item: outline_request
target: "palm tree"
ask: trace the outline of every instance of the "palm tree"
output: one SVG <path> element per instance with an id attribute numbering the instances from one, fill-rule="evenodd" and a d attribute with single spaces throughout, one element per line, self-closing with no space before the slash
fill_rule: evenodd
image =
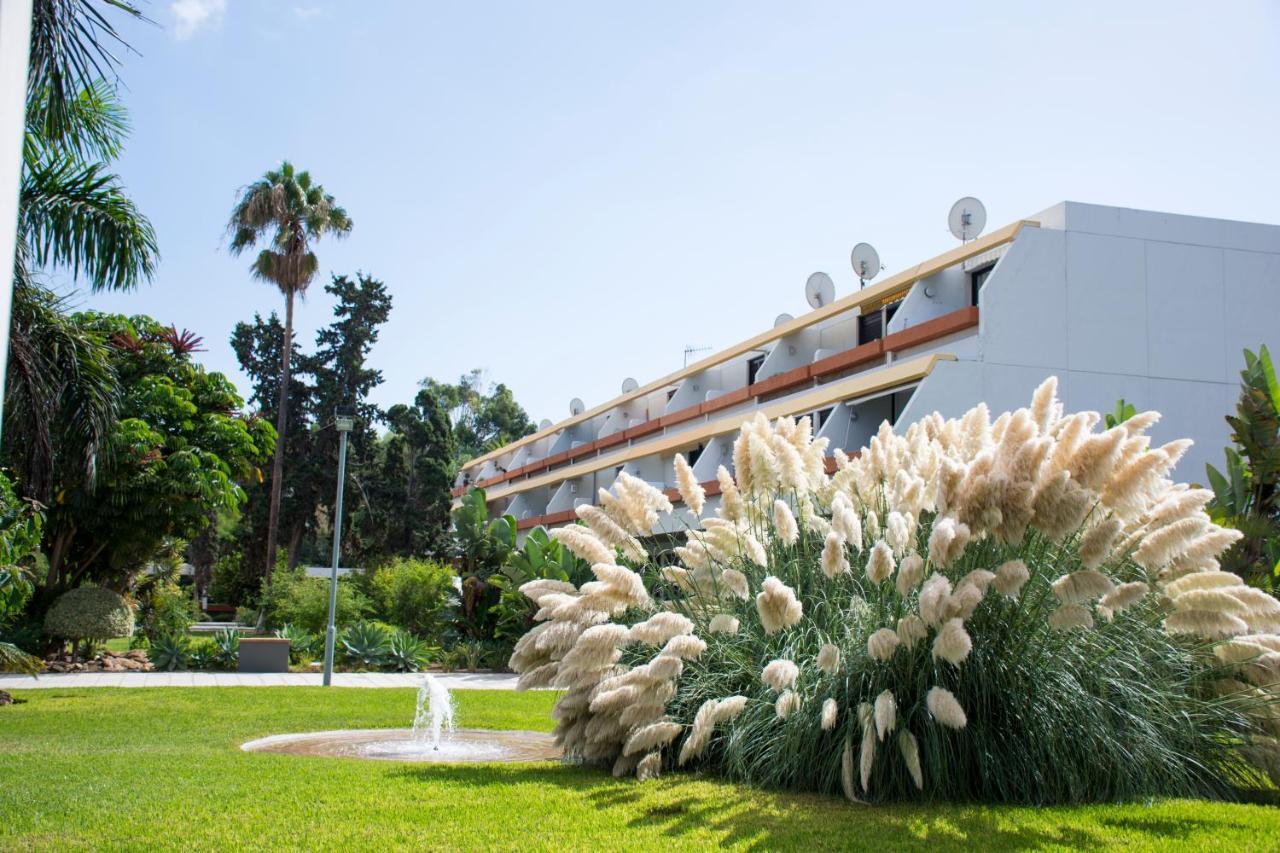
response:
<path id="1" fill-rule="evenodd" d="M 261 250 L 251 266 L 252 273 L 262 281 L 275 285 L 285 297 L 286 308 L 276 426 L 277 434 L 272 473 L 264 578 L 269 584 L 274 563 L 283 475 L 283 456 L 286 431 L 295 296 L 303 294 L 317 271 L 317 259 L 309 243 L 326 235 L 345 237 L 352 228 L 352 220 L 319 183 L 313 183 L 308 171 L 298 171 L 287 161 L 243 190 L 228 222 L 231 253 L 238 255 L 269 236 L 268 247 Z"/>

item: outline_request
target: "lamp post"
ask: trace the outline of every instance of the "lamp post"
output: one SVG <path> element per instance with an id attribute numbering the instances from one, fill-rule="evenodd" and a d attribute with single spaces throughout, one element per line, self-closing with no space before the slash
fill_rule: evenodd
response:
<path id="1" fill-rule="evenodd" d="M 354 418 L 350 416 L 335 415 L 334 426 L 340 437 L 337 491 L 334 520 L 328 623 L 326 634 L 323 685 L 330 686 L 331 682 L 335 648 L 336 632 L 336 606 L 345 478 L 345 471 L 348 436 L 354 425 Z"/>

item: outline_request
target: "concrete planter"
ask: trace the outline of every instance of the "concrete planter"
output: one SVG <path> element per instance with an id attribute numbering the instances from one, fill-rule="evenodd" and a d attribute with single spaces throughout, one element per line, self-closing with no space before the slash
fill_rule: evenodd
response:
<path id="1" fill-rule="evenodd" d="M 238 672 L 263 673 L 284 673 L 289 671 L 289 657 L 290 645 L 289 640 L 281 638 L 242 638 L 239 643 Z"/>

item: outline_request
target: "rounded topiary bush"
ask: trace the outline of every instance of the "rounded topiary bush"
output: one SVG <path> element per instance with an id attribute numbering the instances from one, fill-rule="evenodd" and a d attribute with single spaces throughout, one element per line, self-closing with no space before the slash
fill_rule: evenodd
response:
<path id="1" fill-rule="evenodd" d="M 551 534 L 591 564 L 595 579 L 582 585 L 539 579 L 520 588 L 537 606 L 536 625 L 516 646 L 511 662 L 522 686 L 563 688 L 553 714 L 567 756 L 647 778 L 671 768 L 695 769 L 770 787 L 840 793 L 857 800 L 934 799 L 1048 803 L 1123 800 L 1159 796 L 1230 797 L 1280 766 L 1280 602 L 1219 569 L 1217 557 L 1241 535 L 1215 525 L 1203 510 L 1212 493 L 1172 482 L 1168 475 L 1190 442 L 1153 445 L 1145 432 L 1159 416 L 1149 412 L 1098 432 L 1098 413 L 1063 414 L 1052 380 L 1039 389 L 1030 407 L 992 418 L 984 405 L 953 421 L 934 414 L 896 434 L 887 423 L 854 458 L 835 450 L 834 472 L 827 473 L 826 439 L 812 436 L 808 419 L 747 422 L 733 448 L 734 473 L 719 469 L 717 496 L 708 494 L 679 455 L 674 476 L 691 528 L 683 545 L 653 562 L 640 542 L 673 507 L 662 491 L 624 472 L 596 506 L 577 507 L 584 525 L 559 528 Z"/>
<path id="2" fill-rule="evenodd" d="M 59 597 L 46 614 L 44 625 L 45 633 L 53 637 L 78 643 L 85 640 L 103 640 L 111 638 L 131 636 L 134 626 L 133 610 L 123 597 L 114 591 L 99 587 L 86 586 L 71 590 Z"/>

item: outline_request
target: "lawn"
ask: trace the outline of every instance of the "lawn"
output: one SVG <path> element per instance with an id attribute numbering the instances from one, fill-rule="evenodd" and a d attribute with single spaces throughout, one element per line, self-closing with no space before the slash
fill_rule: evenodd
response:
<path id="1" fill-rule="evenodd" d="M 415 694 L 410 690 L 294 688 L 19 690 L 26 703 L 0 709 L 0 849 L 178 849 L 349 848 L 507 849 L 732 848 L 781 849 L 978 847 L 986 849 L 1125 847 L 1132 849 L 1280 849 L 1280 811 L 1271 806 L 1178 801 L 1080 808 L 985 808 L 948 805 L 861 807 L 832 798 L 769 793 L 676 773 L 644 785 L 590 769 L 548 764 L 448 767 L 243 753 L 238 744 L 267 734 L 336 728 L 401 727 L 411 717 Z M 460 726 L 548 730 L 552 693 L 457 692 Z"/>

